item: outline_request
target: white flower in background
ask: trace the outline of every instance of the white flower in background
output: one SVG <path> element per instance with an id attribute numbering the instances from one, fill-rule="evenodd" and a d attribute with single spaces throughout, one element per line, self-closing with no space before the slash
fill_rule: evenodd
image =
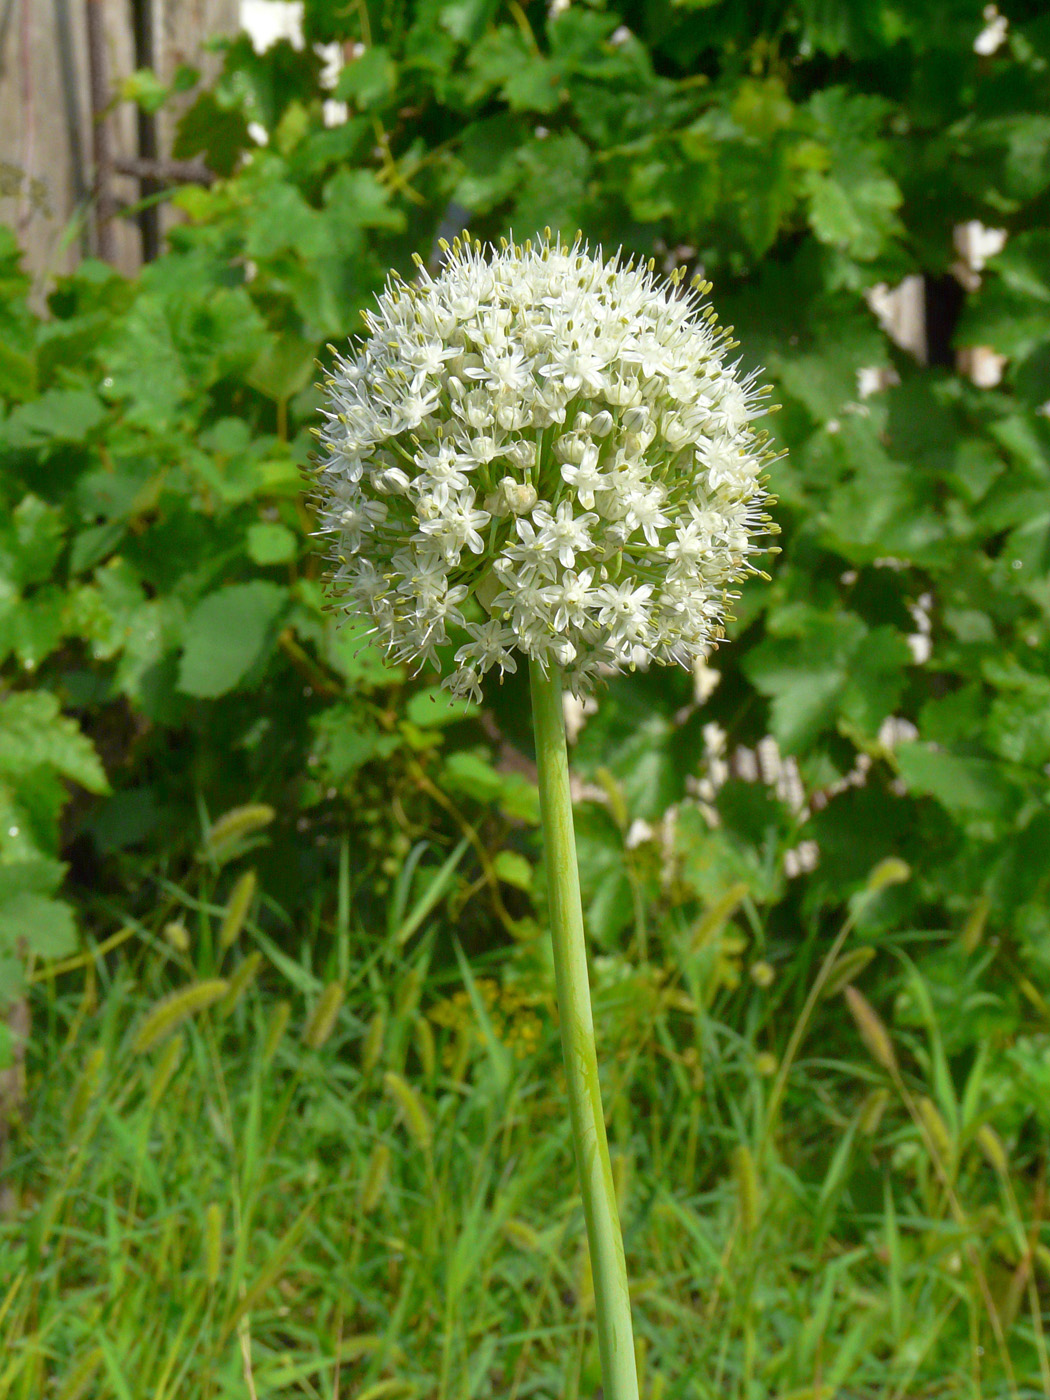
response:
<path id="1" fill-rule="evenodd" d="M 481 678 L 492 668 L 514 672 L 516 652 L 564 668 L 571 692 L 584 695 L 602 672 L 654 662 L 692 668 L 718 643 L 733 585 L 756 569 L 761 537 L 777 532 L 765 511 L 764 468 L 774 457 L 753 425 L 765 395 L 726 358 L 733 345 L 702 300 L 707 284 L 659 283 L 649 268 L 553 240 L 548 231 L 539 243 L 490 249 L 456 241 L 441 272 L 408 285 L 394 274 L 366 319 L 369 335 L 348 357 L 338 356 L 328 389 L 317 481 L 322 531 L 331 541 L 333 595 L 346 612 L 366 612 L 391 656 L 412 662 L 437 661 L 439 645 L 455 642 L 455 669 L 444 683 L 456 694 L 480 696 Z"/>

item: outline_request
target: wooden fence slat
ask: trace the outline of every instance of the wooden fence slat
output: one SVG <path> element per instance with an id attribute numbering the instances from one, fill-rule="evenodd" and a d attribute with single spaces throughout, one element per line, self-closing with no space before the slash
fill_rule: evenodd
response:
<path id="1" fill-rule="evenodd" d="M 127 274 L 135 272 L 142 258 L 144 235 L 153 221 L 158 243 L 172 220 L 171 211 L 161 205 L 156 221 L 121 218 L 120 210 L 139 201 L 144 180 L 162 178 L 175 124 L 165 112 L 156 123 L 157 149 L 141 149 L 142 127 L 129 103 L 115 104 L 101 133 L 93 129 L 92 112 L 107 104 L 136 66 L 135 17 L 142 29 L 143 15 L 129 0 L 0 0 L 0 221 L 16 228 L 25 253 L 25 264 L 41 286 L 57 273 L 67 272 L 87 253 L 104 256 Z M 221 56 L 202 52 L 203 41 L 218 33 L 234 33 L 239 28 L 240 0 L 146 0 L 154 49 L 154 68 L 162 82 L 169 82 L 180 63 L 192 64 L 209 80 L 221 66 Z M 101 88 L 92 97 L 89 53 L 89 14 L 108 76 L 104 94 Z M 101 243 L 95 238 L 97 223 L 91 201 L 99 160 L 107 176 L 101 186 L 103 201 L 117 217 L 101 220 Z M 161 164 L 144 170 L 137 164 L 143 157 Z M 207 174 L 194 165 L 186 178 L 203 178 Z"/>

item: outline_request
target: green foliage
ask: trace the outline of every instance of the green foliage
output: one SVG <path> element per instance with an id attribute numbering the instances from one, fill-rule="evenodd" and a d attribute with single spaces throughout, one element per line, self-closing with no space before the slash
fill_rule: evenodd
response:
<path id="1" fill-rule="evenodd" d="M 721 319 L 735 324 L 746 365 L 764 365 L 783 410 L 771 423 L 787 455 L 771 471 L 784 550 L 736 603 L 730 643 L 712 658 L 700 705 L 689 677 L 673 671 L 616 678 L 601 695 L 576 744 L 582 874 L 591 930 L 605 956 L 660 957 L 683 931 L 697 998 L 729 997 L 751 947 L 776 971 L 780 1014 L 798 1013 L 813 958 L 880 860 L 904 856 L 916 874 L 862 909 L 876 1002 L 911 1020 L 902 951 L 922 965 L 960 1083 L 985 1038 L 1041 1085 L 1050 954 L 1050 725 L 1050 255 L 1046 232 L 1050 178 L 1050 29 L 1035 5 L 1011 8 L 1006 41 L 991 55 L 973 50 L 981 15 L 970 3 L 575 3 L 565 9 L 472 0 L 356 4 L 306 0 L 309 41 L 365 45 L 326 93 L 314 50 L 222 40 L 223 74 L 181 117 L 175 155 L 206 161 L 219 179 L 173 194 L 182 217 L 163 256 L 131 283 L 92 260 L 52 287 L 39 315 L 10 234 L 0 238 L 0 653 L 0 877 L 0 1000 L 18 984 L 22 957 L 61 954 L 70 945 L 66 903 L 92 928 L 121 908 L 144 917 L 165 881 L 193 866 L 198 815 L 256 801 L 277 811 L 259 894 L 270 945 L 294 944 L 304 920 L 357 917 L 381 929 L 391 888 L 413 909 L 420 887 L 467 840 L 433 917 L 452 917 L 473 952 L 505 937 L 525 960 L 541 903 L 523 677 L 491 690 L 484 718 L 430 704 L 433 677 L 410 678 L 376 653 L 365 620 L 326 613 L 308 495 L 302 491 L 329 341 L 342 346 L 391 267 L 412 278 L 411 258 L 462 219 L 477 238 L 526 237 L 546 223 L 710 276 Z M 931 364 L 920 364 L 882 328 L 869 294 L 910 274 L 927 279 Z M 963 290 L 952 231 L 967 219 L 1006 230 L 1006 244 Z M 1001 384 L 980 389 L 956 368 L 955 351 L 979 345 L 1007 356 Z M 1036 1111 L 992 1068 L 989 1092 L 1011 1102 L 1011 1150 L 1027 1153 Z M 703 921 L 733 895 L 726 942 Z M 162 95 L 139 74 L 126 95 L 148 107 Z M 753 1012 L 744 993 L 726 1013 L 738 1030 Z M 820 1356 L 815 1335 L 797 1353 Z"/>
<path id="2" fill-rule="evenodd" d="M 249 1388 L 262 1397 L 464 1393 L 474 1396 L 593 1394 L 600 1380 L 582 1206 L 565 1185 L 573 1170 L 551 972 L 540 959 L 440 958 L 437 932 L 420 927 L 418 910 L 437 908 L 444 870 L 392 892 L 381 933 L 348 921 L 304 934 L 290 957 L 269 938 L 243 842 L 274 814 L 257 806 L 227 813 L 206 832 L 203 847 L 222 847 L 223 868 L 200 864 L 193 883 L 167 885 L 160 903 L 129 929 L 119 962 L 92 946 L 81 973 L 39 986 L 33 1003 L 48 1036 L 28 1048 L 29 1091 L 4 1172 L 11 1210 L 0 1216 L 0 1284 L 6 1304 L 2 1385 L 17 1395 L 82 1390 L 102 1400 L 144 1392 L 196 1400 Z M 959 1061 L 959 1014 L 989 1021 L 967 953 L 931 981 L 897 948 L 903 972 L 897 1031 L 891 1036 L 856 987 L 873 982 L 878 954 L 850 925 L 800 973 L 809 1010 L 786 1019 L 782 980 L 733 920 L 747 913 L 747 885 L 737 884 L 692 927 L 675 928 L 651 963 L 612 950 L 593 958 L 596 1024 L 644 1394 L 680 1400 L 813 1395 L 813 1374 L 860 1397 L 1044 1395 L 1047 1358 L 1041 1310 L 1050 1256 L 1033 1236 L 1042 1180 L 1005 1140 L 1032 1105 L 1046 1134 L 1050 1037 L 1019 1036 L 1002 1066 L 987 1052 Z M 900 860 L 871 870 L 849 918 L 906 886 L 910 873 Z M 859 1031 L 841 1010 L 844 993 L 863 1020 Z"/>
<path id="3" fill-rule="evenodd" d="M 22 993 L 26 961 L 60 958 L 75 951 L 73 912 L 68 904 L 53 897 L 62 881 L 64 866 L 50 856 L 58 845 L 58 820 L 67 797 L 65 780 L 99 795 L 108 791 L 108 783 L 94 750 L 73 721 L 61 715 L 56 697 L 46 692 L 9 694 L 0 701 L 0 1005 Z"/>

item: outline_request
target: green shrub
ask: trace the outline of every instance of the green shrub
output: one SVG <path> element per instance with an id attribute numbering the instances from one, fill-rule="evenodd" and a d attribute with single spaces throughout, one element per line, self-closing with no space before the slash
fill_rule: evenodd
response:
<path id="1" fill-rule="evenodd" d="M 337 853 L 348 839 L 354 902 L 364 920 L 381 918 L 386 882 L 441 865 L 459 834 L 481 828 L 450 898 L 485 891 L 474 932 L 490 942 L 493 907 L 507 932 L 528 935 L 528 782 L 494 764 L 494 740 L 472 718 L 404 707 L 413 680 L 382 663 L 357 622 L 338 634 L 326 612 L 301 484 L 318 398 L 314 358 L 348 337 L 389 266 L 403 271 L 462 208 L 479 238 L 550 225 L 705 270 L 719 310 L 776 385 L 776 437 L 791 453 L 772 472 L 784 535 L 772 586 L 744 590 L 711 697 L 699 707 L 687 675 L 638 675 L 613 682 L 580 735 L 576 767 L 606 797 L 583 806 L 579 829 L 592 934 L 611 953 L 635 934 L 651 943 L 743 884 L 758 956 L 786 971 L 779 994 L 799 1004 L 815 951 L 871 868 L 890 854 L 908 858 L 916 878 L 883 893 L 861 920 L 871 945 L 919 957 L 942 1006 L 953 1054 L 971 1055 L 979 1037 L 1013 1038 L 1028 1012 L 1041 1017 L 1050 946 L 1048 767 L 1050 760 L 1050 421 L 1050 248 L 1046 236 L 1050 27 L 1034 6 L 1011 12 L 1007 42 L 979 55 L 970 5 L 780 5 L 768 14 L 726 5 L 503 6 L 486 1 L 350 6 L 307 0 L 307 39 L 367 44 L 326 95 L 316 54 L 280 43 L 260 57 L 243 36 L 224 44 L 225 72 L 182 118 L 176 155 L 204 158 L 221 178 L 173 196 L 185 216 L 164 255 L 131 284 L 93 261 L 53 288 L 45 317 L 32 314 L 10 237 L 0 262 L 0 483 L 4 508 L 2 648 L 11 757 L 0 776 L 14 816 L 0 828 L 12 900 L 34 902 L 28 938 L 42 956 L 68 947 L 56 858 L 72 862 L 66 897 L 94 918 L 155 903 L 155 881 L 193 860 L 197 816 L 256 800 L 277 810 L 262 890 L 294 920 L 334 900 Z M 926 277 L 931 309 L 962 302 L 961 316 L 930 313 L 928 366 L 896 347 L 865 295 L 912 272 Z M 771 735 L 799 768 L 801 803 L 741 768 L 697 798 L 686 785 L 718 769 L 709 724 L 724 730 L 727 755 Z M 1007 242 L 968 295 L 952 279 L 954 226 L 970 218 L 1007 229 Z M 1008 356 L 1002 384 L 980 389 L 955 370 L 952 349 L 977 344 Z M 525 748 L 521 684 L 510 682 L 490 697 L 503 737 Z M 675 803 L 680 809 L 671 848 L 644 836 Z M 820 848 L 811 873 L 784 858 L 808 841 Z M 101 758 L 104 775 L 60 715 L 75 718 Z M 347 121 L 326 126 L 325 97 L 347 103 Z M 859 371 L 880 370 L 879 390 L 862 397 Z M 919 663 L 908 638 L 924 629 L 931 655 Z M 956 998 L 961 978 L 979 1000 L 979 1015 Z M 919 1016 L 904 989 L 897 1009 L 903 1025 Z"/>

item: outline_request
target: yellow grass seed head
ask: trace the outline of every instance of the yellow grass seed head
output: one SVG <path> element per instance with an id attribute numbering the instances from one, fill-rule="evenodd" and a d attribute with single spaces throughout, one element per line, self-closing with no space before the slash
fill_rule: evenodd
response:
<path id="1" fill-rule="evenodd" d="M 230 1014 L 245 991 L 257 975 L 262 963 L 262 954 L 257 950 L 253 950 L 238 966 L 229 979 L 229 986 L 227 992 L 217 1007 L 218 1014 L 225 1016 Z"/>
<path id="2" fill-rule="evenodd" d="M 991 1125 L 985 1124 L 976 1132 L 976 1141 L 982 1152 L 995 1171 L 1005 1178 L 1009 1176 L 1009 1161 L 1005 1147 L 1001 1139 Z"/>
<path id="3" fill-rule="evenodd" d="M 97 1089 L 99 1077 L 105 1060 L 105 1048 L 95 1046 L 87 1055 L 71 1099 L 67 1113 L 67 1132 L 73 1134 L 84 1118 Z"/>
<path id="4" fill-rule="evenodd" d="M 292 1008 L 290 1002 L 286 1000 L 282 1000 L 277 1003 L 271 1016 L 263 1051 L 263 1060 L 266 1065 L 270 1063 L 283 1036 L 289 1022 Z"/>
<path id="5" fill-rule="evenodd" d="M 270 805 L 261 803 L 250 803 L 231 809 L 217 819 L 209 828 L 202 854 L 206 858 L 221 864 L 235 853 L 241 841 L 262 829 L 273 821 L 276 815 L 275 809 Z"/>
<path id="6" fill-rule="evenodd" d="M 132 1041 L 131 1049 L 135 1054 L 143 1053 L 159 1043 L 175 1030 L 180 1023 L 218 1001 L 228 991 L 229 983 L 226 979 L 217 978 L 198 982 L 175 992 L 160 1000 L 142 1022 Z"/>
<path id="7" fill-rule="evenodd" d="M 392 1071 L 385 1071 L 383 1078 L 384 1089 L 395 1102 L 400 1110 L 406 1128 L 416 1145 L 424 1154 L 428 1154 L 432 1143 L 432 1130 L 430 1122 L 417 1093 L 401 1076 Z"/>
<path id="8" fill-rule="evenodd" d="M 737 1194 L 737 1202 L 742 1231 L 748 1236 L 753 1234 L 758 1225 L 760 1210 L 760 1193 L 758 1173 L 754 1158 L 747 1144 L 740 1143 L 733 1149 L 732 1162 Z"/>
<path id="9" fill-rule="evenodd" d="M 853 949 L 836 960 L 821 994 L 822 999 L 828 999 L 840 991 L 848 984 L 853 982 L 866 968 L 876 955 L 876 949 L 870 946 Z"/>
<path id="10" fill-rule="evenodd" d="M 343 985 L 338 981 L 327 984 L 309 1017 L 303 1031 L 303 1042 L 310 1049 L 319 1049 L 329 1037 L 334 1027 L 344 995 Z"/>
<path id="11" fill-rule="evenodd" d="M 205 1246 L 204 1251 L 206 1283 L 209 1288 L 214 1287 L 219 1277 L 222 1254 L 222 1207 L 215 1201 L 208 1204 L 205 1214 Z"/>
<path id="12" fill-rule="evenodd" d="M 257 888 L 257 878 L 255 870 L 251 869 L 244 872 L 236 881 L 228 898 L 219 933 L 219 947 L 224 950 L 231 946 L 238 938 L 245 922 Z"/>
<path id="13" fill-rule="evenodd" d="M 368 1074 L 375 1067 L 382 1053 L 386 1024 L 386 1014 L 384 1009 L 381 1005 L 376 1011 L 371 1021 L 362 1046 L 361 1056 L 363 1073 Z"/>
<path id="14" fill-rule="evenodd" d="M 391 1154 L 389 1146 L 384 1142 L 379 1142 L 375 1146 L 370 1157 L 368 1166 L 360 1188 L 360 1208 L 365 1215 L 370 1214 L 375 1208 L 385 1188 L 388 1179 Z"/>
<path id="15" fill-rule="evenodd" d="M 895 1055 L 889 1034 L 881 1020 L 867 1001 L 855 987 L 848 985 L 843 989 L 846 1000 L 864 1042 L 872 1056 L 880 1065 L 891 1073 L 895 1073 L 897 1068 Z"/>
<path id="16" fill-rule="evenodd" d="M 185 1042 L 183 1035 L 179 1032 L 168 1041 L 157 1063 L 149 1088 L 149 1103 L 151 1110 L 155 1110 L 165 1094 L 182 1058 Z"/>

